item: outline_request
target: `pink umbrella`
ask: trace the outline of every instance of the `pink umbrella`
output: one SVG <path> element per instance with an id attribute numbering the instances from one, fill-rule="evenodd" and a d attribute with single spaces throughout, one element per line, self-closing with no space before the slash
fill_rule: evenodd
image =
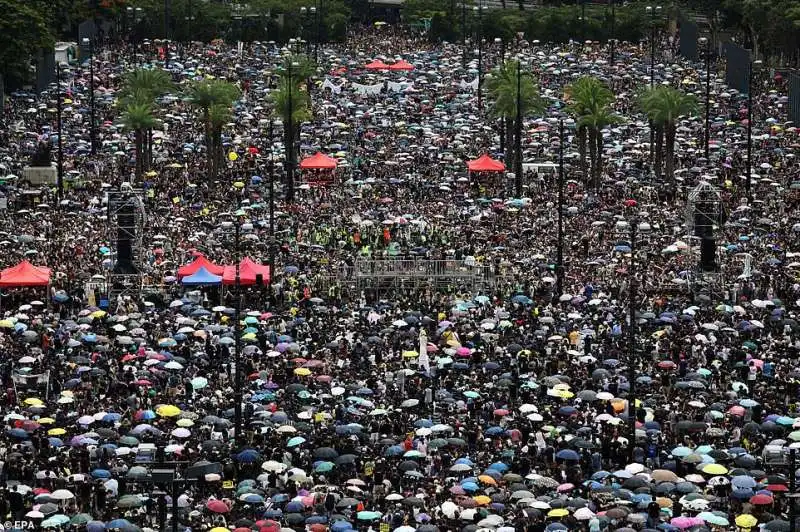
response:
<path id="1" fill-rule="evenodd" d="M 458 356 L 467 357 L 471 355 L 471 352 L 469 348 L 463 347 L 459 347 L 456 352 Z"/>
<path id="2" fill-rule="evenodd" d="M 679 517 L 673 518 L 670 522 L 671 525 L 676 527 L 680 529 L 687 529 L 696 526 L 701 526 L 706 523 L 702 519 L 695 517 L 691 517 L 681 516 Z"/>

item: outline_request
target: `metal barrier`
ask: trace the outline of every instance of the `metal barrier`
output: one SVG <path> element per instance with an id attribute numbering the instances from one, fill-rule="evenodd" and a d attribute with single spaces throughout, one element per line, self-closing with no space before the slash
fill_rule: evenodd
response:
<path id="1" fill-rule="evenodd" d="M 431 279 L 440 278 L 463 279 L 481 279 L 484 274 L 482 267 L 478 266 L 467 266 L 464 261 L 452 260 L 421 260 L 387 259 L 385 260 L 360 260 L 355 263 L 353 273 L 355 278 L 404 278 L 409 279 L 416 278 Z"/>

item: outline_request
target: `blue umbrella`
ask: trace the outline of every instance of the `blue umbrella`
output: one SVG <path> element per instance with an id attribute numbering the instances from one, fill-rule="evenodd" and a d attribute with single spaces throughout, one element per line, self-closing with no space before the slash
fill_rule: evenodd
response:
<path id="1" fill-rule="evenodd" d="M 101 521 L 94 520 L 89 522 L 85 525 L 87 532 L 104 532 L 105 528 L 105 524 Z"/>
<path id="2" fill-rule="evenodd" d="M 19 428 L 12 428 L 7 431 L 7 434 L 12 437 L 20 439 L 28 439 L 29 437 L 28 433 L 24 430 Z"/>
<path id="3" fill-rule="evenodd" d="M 128 520 L 124 519 L 115 519 L 105 524 L 105 527 L 107 530 L 114 529 L 120 529 L 129 528 L 133 526 Z"/>
<path id="4" fill-rule="evenodd" d="M 578 461 L 580 458 L 579 454 L 575 451 L 571 449 L 563 449 L 559 451 L 555 455 L 557 459 L 565 460 Z"/>
<path id="5" fill-rule="evenodd" d="M 94 478 L 102 479 L 106 479 L 111 478 L 111 472 L 105 469 L 96 469 L 91 472 L 91 476 Z"/>
<path id="6" fill-rule="evenodd" d="M 493 470 L 500 471 L 498 472 L 504 473 L 509 470 L 509 466 L 508 465 L 502 462 L 493 462 L 488 468 L 488 469 Z"/>
<path id="7" fill-rule="evenodd" d="M 302 512 L 304 509 L 303 503 L 299 501 L 291 501 L 286 505 L 285 510 L 287 512 Z"/>
<path id="8" fill-rule="evenodd" d="M 260 454 L 256 450 L 252 449 L 246 449 L 239 452 L 236 456 L 236 460 L 242 463 L 253 463 L 260 458 Z"/>
<path id="9" fill-rule="evenodd" d="M 62 447 L 65 443 L 60 439 L 56 437 L 49 437 L 48 440 L 50 446 L 57 448 Z"/>

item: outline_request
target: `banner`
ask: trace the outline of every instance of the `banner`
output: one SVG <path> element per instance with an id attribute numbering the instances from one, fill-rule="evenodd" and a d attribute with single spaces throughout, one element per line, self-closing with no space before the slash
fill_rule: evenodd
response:
<path id="1" fill-rule="evenodd" d="M 477 77 L 471 82 L 467 82 L 463 80 L 460 83 L 460 88 L 463 89 L 476 90 L 478 89 L 479 81 L 478 77 Z"/>
<path id="2" fill-rule="evenodd" d="M 410 82 L 388 82 L 388 91 L 393 92 L 402 92 L 412 87 L 414 83 Z"/>
<path id="3" fill-rule="evenodd" d="M 725 82 L 729 87 L 746 94 L 748 92 L 749 72 L 751 57 L 750 51 L 742 47 L 732 43 L 726 43 L 722 50 L 726 58 L 726 71 Z"/>
<path id="4" fill-rule="evenodd" d="M 331 80 L 326 78 L 321 87 L 323 91 L 326 89 L 330 89 L 334 94 L 338 94 L 341 92 L 342 88 L 341 86 L 334 84 Z"/>
<path id="5" fill-rule="evenodd" d="M 788 107 L 788 120 L 793 122 L 793 126 L 797 127 L 800 126 L 800 74 L 796 73 L 788 73 L 788 92 L 789 96 Z"/>
<path id="6" fill-rule="evenodd" d="M 372 85 L 364 85 L 353 83 L 352 85 L 355 92 L 359 95 L 365 96 L 376 95 L 380 94 L 380 93 L 383 88 L 383 83 Z"/>
<path id="7" fill-rule="evenodd" d="M 679 51 L 680 55 L 690 60 L 696 60 L 698 56 L 698 50 L 699 26 L 694 22 L 689 20 L 682 16 L 680 21 L 679 44 Z"/>

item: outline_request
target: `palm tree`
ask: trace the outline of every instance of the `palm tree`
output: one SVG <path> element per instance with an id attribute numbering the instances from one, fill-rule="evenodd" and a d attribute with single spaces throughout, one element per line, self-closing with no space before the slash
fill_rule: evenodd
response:
<path id="1" fill-rule="evenodd" d="M 314 72 L 309 67 L 309 61 L 303 63 L 287 58 L 286 66 L 280 70 L 280 79 L 278 89 L 272 92 L 273 111 L 277 117 L 281 119 L 283 124 L 284 150 L 286 157 L 286 201 L 294 201 L 294 169 L 296 153 L 294 148 L 299 126 L 302 122 L 310 120 L 312 116 L 311 100 L 308 91 L 300 85 Z"/>
<path id="2" fill-rule="evenodd" d="M 119 96 L 121 102 L 125 106 L 131 103 L 154 105 L 158 97 L 174 91 L 175 87 L 169 74 L 164 70 L 157 68 L 141 68 L 128 72 L 124 77 L 123 84 Z M 149 166 L 152 160 L 152 128 L 146 131 L 145 150 L 146 166 Z"/>
<path id="3" fill-rule="evenodd" d="M 565 88 L 565 98 L 569 103 L 567 110 L 575 117 L 577 128 L 577 137 L 581 170 L 584 176 L 589 177 L 586 161 L 587 157 L 587 145 L 590 135 L 589 127 L 593 120 L 584 121 L 580 119 L 586 115 L 594 114 L 599 110 L 606 108 L 614 101 L 614 96 L 611 90 L 599 79 L 589 76 L 583 76 Z"/>
<path id="4" fill-rule="evenodd" d="M 539 89 L 534 79 L 529 72 L 523 71 L 516 60 L 505 62 L 497 67 L 486 77 L 485 82 L 488 96 L 491 102 L 490 107 L 490 113 L 497 118 L 504 118 L 506 126 L 506 139 L 512 139 L 516 126 L 516 120 L 518 115 L 522 118 L 544 111 L 545 105 L 539 93 Z M 506 150 L 505 158 L 507 167 L 516 168 L 516 155 L 513 150 Z M 519 114 L 517 108 L 518 100 L 520 105 Z M 521 175 L 516 177 L 521 180 Z"/>
<path id="5" fill-rule="evenodd" d="M 147 103 L 136 102 L 132 102 L 127 104 L 123 113 L 122 118 L 124 126 L 134 132 L 135 136 L 136 164 L 135 171 L 135 175 L 137 179 L 141 178 L 142 173 L 148 168 L 147 159 L 145 155 L 145 133 L 151 130 L 159 124 L 153 113 L 151 105 Z"/>
<path id="6" fill-rule="evenodd" d="M 209 179 L 214 180 L 221 165 L 221 159 L 215 156 L 214 127 L 218 126 L 217 134 L 221 134 L 221 126 L 229 120 L 226 120 L 220 124 L 218 119 L 222 114 L 220 108 L 214 109 L 213 114 L 217 119 L 212 121 L 212 108 L 221 107 L 230 109 L 232 105 L 240 96 L 239 88 L 228 82 L 221 80 L 202 80 L 189 85 L 187 92 L 187 98 L 189 102 L 200 110 L 203 124 L 207 159 L 207 167 Z"/>
<path id="7" fill-rule="evenodd" d="M 588 133 L 588 148 L 591 165 L 590 170 L 590 178 L 592 183 L 596 189 L 600 187 L 601 183 L 601 175 L 603 167 L 603 137 L 602 130 L 608 126 L 616 124 L 621 121 L 620 117 L 612 112 L 608 106 L 602 106 L 593 108 L 586 109 L 584 113 L 579 119 L 577 124 L 579 128 L 584 128 Z"/>
<path id="8" fill-rule="evenodd" d="M 660 171 L 661 158 L 659 154 L 661 147 L 660 135 L 664 137 L 665 173 L 670 186 L 674 189 L 675 185 L 674 174 L 674 148 L 677 122 L 681 117 L 697 113 L 698 105 L 696 97 L 669 86 L 658 86 L 644 91 L 640 96 L 639 104 L 642 110 L 648 117 L 656 128 L 656 159 L 655 163 L 657 175 Z"/>

